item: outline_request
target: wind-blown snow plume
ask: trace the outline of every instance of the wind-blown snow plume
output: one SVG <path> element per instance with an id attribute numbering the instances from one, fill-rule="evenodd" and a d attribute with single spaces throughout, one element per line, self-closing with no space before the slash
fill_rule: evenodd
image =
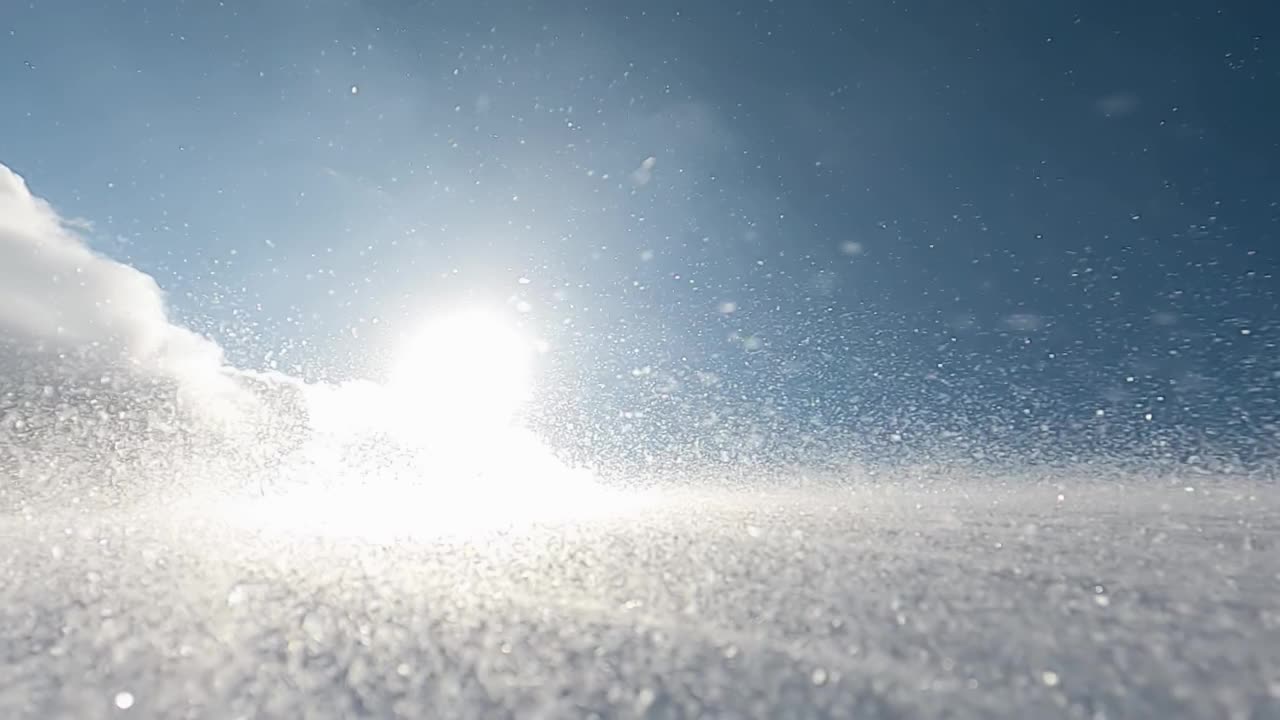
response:
<path id="1" fill-rule="evenodd" d="M 0 379 L 0 476 L 24 477 L 40 496 L 98 490 L 103 484 L 166 488 L 175 477 L 204 486 L 242 486 L 263 478 L 301 478 L 306 482 L 422 478 L 527 477 L 531 471 L 548 478 L 562 469 L 553 455 L 528 433 L 504 426 L 466 438 L 418 437 L 424 428 L 447 427 L 451 410 L 433 408 L 432 397 L 415 398 L 410 413 L 392 401 L 396 393 L 368 380 L 336 385 L 309 385 L 294 377 L 230 367 L 217 343 L 171 321 L 159 284 L 147 274 L 92 250 L 74 226 L 28 189 L 22 177 L 0 164 Z M 503 457 L 511 462 L 496 465 L 485 456 Z M 8 490 L 0 482 L 0 499 Z"/>
<path id="2" fill-rule="evenodd" d="M 225 366 L 219 345 L 169 321 L 162 290 L 148 274 L 94 252 L 77 232 L 49 204 L 31 193 L 22 177 L 0 163 L 0 342 L 8 352 L 28 357 L 78 357 L 86 363 L 108 366 L 144 377 L 172 380 L 186 399 L 203 408 L 227 412 L 245 399 Z"/>
<path id="3" fill-rule="evenodd" d="M 91 250 L 74 225 L 60 216 L 50 204 L 32 194 L 21 176 L 0 164 L 0 392 L 0 471 L 5 479 L 19 479 L 0 488 L 28 500 L 118 489 L 158 488 L 180 478 L 204 483 L 241 478 L 259 467 L 271 467 L 291 442 L 296 447 L 305 417 L 299 381 L 238 370 L 225 364 L 222 350 L 215 342 L 170 321 L 162 290 L 148 274 Z"/>

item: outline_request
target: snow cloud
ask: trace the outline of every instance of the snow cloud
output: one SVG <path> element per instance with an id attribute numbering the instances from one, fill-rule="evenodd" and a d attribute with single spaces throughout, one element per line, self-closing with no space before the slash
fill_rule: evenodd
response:
<path id="1" fill-rule="evenodd" d="M 49 204 L 31 193 L 22 177 L 0 163 L 0 349 L 25 356 L 75 356 L 89 362 L 176 382 L 182 392 L 208 406 L 226 409 L 241 394 L 217 344 L 169 320 L 162 291 L 151 276 L 93 251 L 78 232 L 84 226 L 63 219 Z"/>
<path id="2" fill-rule="evenodd" d="M 20 359 L 40 362 L 46 374 L 71 369 L 88 374 L 98 373 L 117 381 L 157 380 L 177 389 L 179 401 L 206 419 L 234 424 L 258 404 L 235 370 L 225 367 L 222 350 L 216 343 L 171 321 L 166 310 L 164 294 L 150 275 L 93 251 L 80 234 L 85 225 L 61 217 L 49 203 L 32 194 L 22 177 L 0 163 L 0 356 L 8 363 Z"/>

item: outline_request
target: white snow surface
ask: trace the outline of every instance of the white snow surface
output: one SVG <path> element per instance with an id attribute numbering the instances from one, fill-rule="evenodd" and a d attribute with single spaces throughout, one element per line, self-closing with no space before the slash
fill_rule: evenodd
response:
<path id="1" fill-rule="evenodd" d="M 605 490 L 597 511 L 530 517 L 529 522 L 480 525 L 468 533 L 430 523 L 452 513 L 399 511 L 374 533 L 301 511 L 289 522 L 264 522 L 282 507 L 279 497 L 152 503 L 47 511 L 11 506 L 0 518 L 0 718 L 435 718 L 439 717 L 866 718 L 931 717 L 1280 718 L 1280 494 L 1273 485 L 1245 482 L 1096 481 L 925 483 L 883 477 L 877 482 L 690 489 Z M 377 520 L 388 500 L 352 493 L 337 504 Z"/>

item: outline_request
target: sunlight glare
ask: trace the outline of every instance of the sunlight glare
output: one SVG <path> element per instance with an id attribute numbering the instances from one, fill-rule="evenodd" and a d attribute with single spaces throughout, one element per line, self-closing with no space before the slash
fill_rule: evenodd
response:
<path id="1" fill-rule="evenodd" d="M 296 469 L 298 478 L 264 497 L 241 498 L 220 502 L 222 516 L 256 529 L 383 542 L 469 536 L 545 524 L 577 523 L 637 510 L 643 497 L 603 486 L 586 470 L 567 467 L 528 431 L 513 429 L 490 436 L 489 451 L 468 456 L 438 454 L 421 450 L 398 461 L 366 457 L 355 461 L 312 455 L 310 464 Z"/>
<path id="2" fill-rule="evenodd" d="M 535 433 L 519 424 L 518 412 L 530 395 L 535 346 L 524 334 L 497 315 L 471 310 L 431 320 L 401 348 L 386 385 L 363 380 L 334 385 L 313 385 L 307 391 L 311 438 L 296 464 L 284 471 L 270 494 L 229 505 L 228 513 L 254 527 L 323 532 L 327 535 L 387 539 L 466 534 L 534 523 L 571 521 L 611 514 L 636 503 L 600 485 L 589 471 L 567 466 Z"/>
<path id="3" fill-rule="evenodd" d="M 472 309 L 434 319 L 402 346 L 390 374 L 387 388 L 395 405 L 400 425 L 428 436 L 479 437 L 510 425 L 530 393 L 533 344 L 524 334 L 495 314 Z"/>

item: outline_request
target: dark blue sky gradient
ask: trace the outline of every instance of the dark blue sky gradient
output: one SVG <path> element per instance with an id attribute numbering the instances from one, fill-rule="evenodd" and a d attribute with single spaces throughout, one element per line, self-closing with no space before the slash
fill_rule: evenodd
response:
<path id="1" fill-rule="evenodd" d="M 781 457 L 800 451 L 1054 455 L 1116 451 L 1189 456 L 1203 443 L 1251 456 L 1272 451 L 1277 435 L 1280 225 L 1280 10 L 1265 2 L 855 2 L 638 3 L 326 2 L 37 3 L 0 9 L 0 157 L 64 213 L 92 220 L 95 245 L 156 275 L 184 320 L 218 338 L 238 364 L 295 370 L 313 379 L 379 375 L 395 336 L 442 302 L 529 303 L 523 320 L 552 343 L 533 420 L 560 445 L 601 460 Z"/>

